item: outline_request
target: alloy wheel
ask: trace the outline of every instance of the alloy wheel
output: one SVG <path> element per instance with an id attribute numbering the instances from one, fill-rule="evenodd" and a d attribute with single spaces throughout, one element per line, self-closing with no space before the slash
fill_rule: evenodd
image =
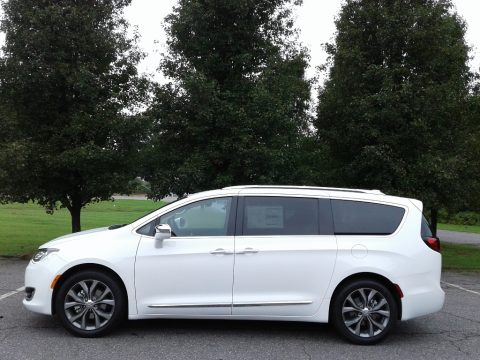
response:
<path id="1" fill-rule="evenodd" d="M 66 317 L 71 324 L 76 327 L 83 330 L 96 330 L 106 325 L 111 319 L 114 313 L 115 307 L 115 299 L 112 290 L 104 283 L 100 281 L 91 279 L 92 280 L 83 280 L 76 283 L 69 289 L 65 297 L 64 304 L 64 310 Z"/>
<path id="2" fill-rule="evenodd" d="M 391 313 L 388 301 L 382 293 L 372 288 L 358 288 L 349 293 L 345 299 L 342 306 L 342 315 L 343 321 L 346 327 L 352 334 L 365 338 L 370 338 L 379 335 L 387 326 L 390 320 Z"/>

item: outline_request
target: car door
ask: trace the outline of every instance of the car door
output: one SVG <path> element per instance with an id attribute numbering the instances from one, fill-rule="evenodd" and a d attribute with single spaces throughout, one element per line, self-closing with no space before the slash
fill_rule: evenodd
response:
<path id="1" fill-rule="evenodd" d="M 240 196 L 237 223 L 238 233 L 235 240 L 235 272 L 232 315 L 247 316 L 312 316 L 319 308 L 330 283 L 336 259 L 337 245 L 333 232 L 329 199 L 322 199 L 288 196 Z"/>
<path id="2" fill-rule="evenodd" d="M 234 239 L 233 235 L 236 207 L 236 197 L 220 197 L 196 201 L 172 210 L 138 230 L 142 235 L 138 249 L 135 267 L 135 280 L 138 311 L 140 315 L 231 315 L 234 250 Z M 161 248 L 154 238 L 154 225 L 161 223 L 169 224 L 172 230 L 172 237 L 163 241 Z"/>

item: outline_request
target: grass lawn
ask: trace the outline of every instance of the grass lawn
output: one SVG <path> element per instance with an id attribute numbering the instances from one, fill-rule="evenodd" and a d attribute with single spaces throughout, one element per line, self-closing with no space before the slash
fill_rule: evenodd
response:
<path id="1" fill-rule="evenodd" d="M 71 232 L 71 221 L 69 212 L 65 209 L 55 211 L 53 215 L 46 214 L 44 208 L 35 204 L 15 204 L 0 205 L 0 255 L 9 256 L 19 256 L 33 253 L 40 245 L 54 238 Z M 114 201 L 106 201 L 89 205 L 82 211 L 81 218 L 82 230 L 131 222 L 150 211 L 161 207 L 165 203 L 146 200 L 116 200 Z"/>
<path id="2" fill-rule="evenodd" d="M 447 224 L 443 224 L 439 223 L 438 225 L 438 229 L 444 230 L 455 231 L 463 232 L 476 233 L 480 233 L 480 226 L 478 225 L 465 225 Z"/>
<path id="3" fill-rule="evenodd" d="M 480 246 L 471 245 L 463 244 L 457 244 L 442 242 L 441 247 L 443 266 L 443 270 L 451 270 L 474 271 L 480 271 Z"/>

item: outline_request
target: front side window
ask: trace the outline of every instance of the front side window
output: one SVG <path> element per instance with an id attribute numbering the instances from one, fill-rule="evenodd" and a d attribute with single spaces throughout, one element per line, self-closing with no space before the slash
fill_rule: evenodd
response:
<path id="1" fill-rule="evenodd" d="M 374 203 L 356 201 L 342 200 L 331 200 L 334 223 L 334 232 L 338 235 L 389 235 L 395 232 L 404 217 L 405 210 L 400 207 Z"/>
<path id="2" fill-rule="evenodd" d="M 318 204 L 317 199 L 305 198 L 283 197 L 246 197 L 244 203 L 243 226 L 243 235 L 318 235 Z"/>
<path id="3" fill-rule="evenodd" d="M 182 237 L 193 236 L 224 236 L 228 235 L 229 222 L 232 204 L 232 197 L 226 198 L 218 198 L 203 200 L 186 205 L 161 216 L 159 223 L 170 225 L 172 232 L 172 236 Z"/>

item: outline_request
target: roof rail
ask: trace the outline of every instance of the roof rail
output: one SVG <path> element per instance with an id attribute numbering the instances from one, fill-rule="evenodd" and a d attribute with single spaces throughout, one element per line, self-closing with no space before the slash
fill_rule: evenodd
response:
<path id="1" fill-rule="evenodd" d="M 347 192 L 360 193 L 380 195 L 384 195 L 384 193 L 379 190 L 375 189 L 371 190 L 365 189 L 356 189 L 344 188 L 326 187 L 304 186 L 278 185 L 239 185 L 237 186 L 233 186 L 222 188 L 225 189 L 253 189 L 257 188 L 262 189 L 260 188 L 269 189 L 290 189 L 313 190 L 317 190 L 334 191 Z"/>

